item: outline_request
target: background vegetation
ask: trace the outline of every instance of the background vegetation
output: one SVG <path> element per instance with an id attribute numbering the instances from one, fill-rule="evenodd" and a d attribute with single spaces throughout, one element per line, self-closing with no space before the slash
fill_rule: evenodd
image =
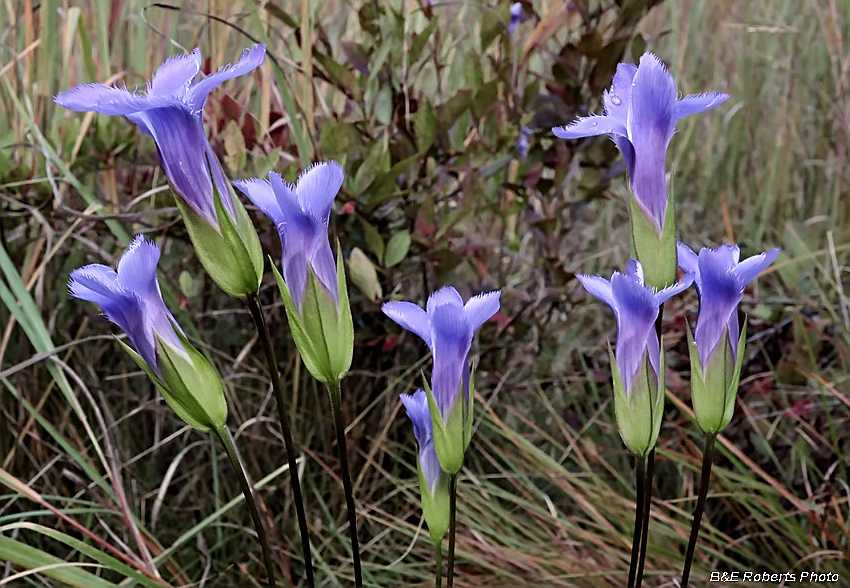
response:
<path id="1" fill-rule="evenodd" d="M 711 571 L 833 571 L 848 579 L 850 365 L 848 150 L 850 146 L 850 16 L 841 0 L 675 1 L 524 1 L 525 20 L 513 35 L 505 30 L 509 2 L 375 0 L 262 2 L 209 0 L 173 6 L 132 1 L 3 0 L 0 4 L 0 270 L 0 382 L 0 560 L 0 586 L 109 585 L 131 575 L 81 528 L 114 546 L 137 569 L 156 570 L 170 585 L 259 586 L 262 565 L 236 481 L 217 442 L 182 425 L 111 337 L 115 330 L 89 305 L 67 297 L 69 271 L 88 262 L 114 264 L 131 234 L 144 232 L 164 247 L 160 276 L 167 299 L 196 344 L 206 350 L 225 379 L 239 445 L 261 492 L 278 562 L 298 582 L 302 565 L 278 427 L 249 316 L 204 276 L 178 215 L 152 142 L 124 119 L 57 109 L 50 97 L 72 85 L 96 81 L 141 86 L 166 56 L 201 46 L 208 73 L 256 41 L 268 42 L 269 58 L 258 73 L 229 83 L 212 95 L 205 112 L 214 147 L 235 178 L 264 175 L 272 168 L 291 178 L 313 160 L 337 158 L 348 174 L 331 222 L 349 264 L 357 340 L 354 369 L 342 387 L 368 586 L 428 586 L 433 574 L 431 546 L 420 517 L 413 434 L 396 397 L 418 386 L 425 347 L 380 315 L 380 302 L 395 297 L 424 302 L 428 292 L 449 283 L 467 295 L 501 287 L 503 311 L 480 330 L 476 432 L 460 485 L 458 586 L 624 586 L 635 496 L 630 461 L 613 424 L 606 341 L 615 335 L 610 312 L 581 291 L 573 272 L 609 274 L 628 258 L 623 162 L 607 138 L 564 143 L 549 130 L 589 111 L 597 112 L 616 65 L 651 49 L 669 64 L 683 94 L 717 89 L 732 96 L 721 108 L 683 121 L 667 158 L 678 203 L 680 238 L 693 247 L 736 241 L 747 256 L 780 245 L 784 254 L 744 298 L 750 336 L 736 415 L 721 442 L 692 578 L 701 586 Z M 681 570 L 701 457 L 690 415 L 684 324 L 695 319 L 696 301 L 691 293 L 666 311 L 668 404 L 659 444 L 646 585 L 672 587 Z M 262 286 L 297 415 L 294 425 L 320 585 L 351 585 L 342 493 L 336 477 L 327 399 L 299 365 L 273 279 Z M 279 258 L 279 241 L 267 218 L 253 215 L 270 257 Z"/>

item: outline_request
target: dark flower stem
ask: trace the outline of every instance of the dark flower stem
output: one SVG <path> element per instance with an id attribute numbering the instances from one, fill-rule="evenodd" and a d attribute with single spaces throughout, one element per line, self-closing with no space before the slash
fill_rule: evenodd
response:
<path id="1" fill-rule="evenodd" d="M 699 489 L 697 503 L 695 508 L 691 532 L 686 554 L 681 584 L 681 588 L 687 587 L 702 518 L 706 502 L 710 479 L 714 445 L 716 436 L 715 434 L 708 434 L 706 435 Z"/>
<path id="2" fill-rule="evenodd" d="M 215 431 L 222 443 L 235 471 L 244 496 L 248 505 L 255 529 L 258 535 L 268 576 L 268 588 L 276 588 L 274 564 L 272 562 L 270 550 L 265 530 L 249 483 L 241 459 L 228 429 L 223 426 Z"/>
<path id="3" fill-rule="evenodd" d="M 442 580 L 442 540 L 435 542 L 435 565 L 436 569 L 435 578 L 435 588 L 441 588 Z"/>
<path id="4" fill-rule="evenodd" d="M 296 454 L 289 423 L 287 399 L 283 392 L 274 351 L 266 321 L 256 293 L 251 293 L 246 299 L 246 304 L 253 319 L 266 357 L 267 368 L 277 403 L 279 417 L 289 469 L 289 473 L 298 523 L 301 537 L 302 549 L 304 559 L 306 580 L 308 588 L 314 588 L 314 580 L 312 558 L 305 512 L 296 460 Z"/>
<path id="5" fill-rule="evenodd" d="M 635 581 L 636 579 L 643 525 L 644 497 L 647 459 L 646 455 L 636 457 L 635 469 L 636 473 L 636 493 L 635 516 L 632 545 L 628 583 L 628 588 L 635 588 Z"/>
<path id="6" fill-rule="evenodd" d="M 340 382 L 327 384 L 331 402 L 333 422 L 336 434 L 337 447 L 341 466 L 341 472 L 348 514 L 350 538 L 351 542 L 356 588 L 362 588 L 362 576 L 357 527 L 356 507 L 353 497 L 353 491 L 350 476 L 347 455 L 347 447 L 345 439 L 345 427 L 342 419 L 341 402 L 341 391 Z"/>
<path id="7" fill-rule="evenodd" d="M 456 512 L 457 490 L 457 473 L 450 476 L 450 517 L 448 559 L 448 565 L 447 588 L 452 588 L 454 583 L 454 566 L 455 552 L 456 530 Z"/>
<path id="8" fill-rule="evenodd" d="M 647 469 L 645 482 L 643 512 L 640 553 L 639 558 L 636 582 L 637 588 L 641 587 L 645 562 L 650 514 L 655 455 L 655 447 L 648 453 L 647 464 Z"/>

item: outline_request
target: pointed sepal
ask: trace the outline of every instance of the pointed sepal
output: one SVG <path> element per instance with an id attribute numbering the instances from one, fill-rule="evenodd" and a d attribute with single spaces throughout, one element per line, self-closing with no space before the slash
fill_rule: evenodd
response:
<path id="1" fill-rule="evenodd" d="M 440 465 L 444 472 L 450 475 L 458 473 L 462 468 L 466 445 L 465 443 L 463 402 L 456 402 L 448 415 L 448 419 L 444 420 L 430 387 L 426 381 L 423 387 L 427 395 L 432 424 L 434 442 L 435 448 Z"/>
<path id="2" fill-rule="evenodd" d="M 659 290 L 675 283 L 678 261 L 675 234 L 675 200 L 671 189 L 668 201 L 663 226 L 658 228 L 656 220 L 642 207 L 631 192 L 628 197 L 630 214 L 631 244 L 631 256 L 639 261 L 643 267 L 645 284 Z"/>
<path id="3" fill-rule="evenodd" d="M 337 263 L 337 281 L 339 290 L 339 302 L 338 306 L 316 277 L 311 267 L 308 265 L 308 277 L 306 290 L 300 313 L 282 276 L 273 264 L 273 269 L 283 300 L 293 338 L 308 370 L 317 380 L 327 385 L 339 382 L 349 370 L 352 362 L 354 341 L 353 324 L 348 296 L 343 263 L 338 246 Z"/>
<path id="4" fill-rule="evenodd" d="M 189 425 L 201 431 L 208 432 L 224 425 L 227 415 L 226 401 L 219 377 L 207 360 L 178 332 L 184 348 L 179 349 L 169 344 L 157 335 L 157 355 L 161 377 L 142 358 L 138 353 L 122 341 L 117 340 L 122 347 L 148 376 L 177 415 Z"/>
<path id="5" fill-rule="evenodd" d="M 261 245 L 255 229 L 244 207 L 229 188 L 228 195 L 221 195 L 213 181 L 213 199 L 219 226 L 212 225 L 208 218 L 198 213 L 179 196 L 175 196 L 175 201 L 182 215 L 197 255 L 211 279 L 225 292 L 234 297 L 241 298 L 258 291 L 263 272 L 263 261 Z M 231 198 L 235 213 L 235 221 L 223 204 L 221 197 Z"/>
<path id="6" fill-rule="evenodd" d="M 656 444 L 663 412 L 663 393 L 645 354 L 629 393 L 625 388 L 612 350 L 609 345 L 609 352 L 612 369 L 615 412 L 619 433 L 624 443 L 631 453 L 639 457 L 646 455 Z M 660 368 L 663 369 L 663 355 Z"/>
<path id="7" fill-rule="evenodd" d="M 442 542 L 449 527 L 450 506 L 448 476 L 441 474 L 433 491 L 429 487 L 421 468 L 418 466 L 421 499 L 424 517 L 428 527 L 430 536 L 435 543 Z"/>
<path id="8" fill-rule="evenodd" d="M 688 344 L 690 349 L 692 401 L 695 417 L 701 430 L 708 434 L 717 434 L 723 431 L 732 420 L 742 366 L 746 336 L 746 320 L 739 336 L 737 359 L 733 355 L 728 335 L 728 329 L 723 331 L 722 342 L 709 359 L 707 367 L 701 365 L 692 333 L 688 327 Z"/>

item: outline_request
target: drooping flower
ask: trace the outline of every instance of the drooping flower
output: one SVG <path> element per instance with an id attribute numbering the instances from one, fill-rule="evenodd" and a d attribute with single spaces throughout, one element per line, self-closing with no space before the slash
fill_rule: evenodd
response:
<path id="1" fill-rule="evenodd" d="M 728 99 L 728 94 L 713 92 L 691 95 L 678 99 L 675 80 L 658 57 L 651 53 L 644 53 L 638 66 L 626 63 L 619 64 L 610 90 L 603 93 L 604 115 L 581 118 L 567 126 L 553 128 L 553 133 L 560 138 L 573 139 L 604 134 L 610 135 L 623 155 L 627 165 L 632 190 L 642 211 L 653 219 L 659 234 L 664 223 L 668 199 L 665 168 L 667 147 L 675 132 L 678 120 L 686 116 L 713 108 Z"/>
<path id="2" fill-rule="evenodd" d="M 613 385 L 615 393 L 615 410 L 620 433 L 627 447 L 637 455 L 643 455 L 655 445 L 660 427 L 663 404 L 664 374 L 664 358 L 655 324 L 661 305 L 668 299 L 689 287 L 694 279 L 693 273 L 686 274 L 679 282 L 657 292 L 652 287 L 645 285 L 643 269 L 638 261 L 630 259 L 625 274 L 615 271 L 610 281 L 597 276 L 577 275 L 578 279 L 588 292 L 608 305 L 614 312 L 617 324 L 616 350 L 612 357 Z"/>
<path id="3" fill-rule="evenodd" d="M 677 122 L 685 116 L 713 108 L 726 100 L 729 95 L 715 92 L 690 95 L 678 100 L 675 80 L 657 56 L 646 52 L 640 59 L 639 65 L 624 63 L 618 65 L 611 90 L 603 93 L 604 115 L 583 117 L 566 126 L 552 129 L 559 138 L 570 139 L 609 134 L 624 157 L 628 171 L 631 195 L 629 199 L 632 249 L 633 255 L 642 262 L 647 273 L 647 283 L 658 289 L 674 282 L 676 273 L 676 252 L 674 206 L 672 195 L 668 195 L 666 175 L 666 157 L 668 145 L 675 132 Z"/>
<path id="4" fill-rule="evenodd" d="M 344 173 L 337 162 L 315 164 L 302 174 L 295 185 L 288 184 L 277 173 L 271 172 L 269 180 L 255 179 L 233 182 L 264 213 L 275 223 L 282 243 L 282 275 L 276 274 L 295 342 L 310 373 L 321 382 L 333 385 L 340 381 L 350 368 L 353 351 L 353 326 L 341 255 L 335 261 L 328 238 L 328 225 L 333 202 L 343 182 Z"/>
<path id="5" fill-rule="evenodd" d="M 283 277 L 298 309 L 302 308 L 308 281 L 308 268 L 313 272 L 321 285 L 337 304 L 339 300 L 335 260 L 328 239 L 328 225 L 333 202 L 343 184 L 344 172 L 336 161 L 326 163 L 317 163 L 306 170 L 298 179 L 295 185 L 291 185 L 275 172 L 270 173 L 269 180 L 255 179 L 234 182 L 235 186 L 243 192 L 261 211 L 276 224 L 282 243 L 283 257 L 282 261 Z"/>
<path id="6" fill-rule="evenodd" d="M 221 165 L 211 149 L 203 124 L 203 109 L 208 94 L 224 81 L 247 73 L 259 66 L 265 58 L 265 46 L 260 44 L 246 51 L 236 65 L 223 67 L 215 73 L 195 81 L 201 66 L 200 50 L 196 49 L 189 55 L 171 57 L 162 64 L 142 95 L 123 88 L 94 83 L 80 86 L 55 96 L 56 104 L 77 111 L 94 111 L 102 114 L 124 116 L 154 139 L 165 173 L 178 196 L 177 202 L 200 259 L 213 280 L 229 294 L 240 297 L 257 290 L 262 274 L 262 254 L 259 241 L 244 209 L 234 197 Z"/>
<path id="7" fill-rule="evenodd" d="M 176 321 L 165 305 L 161 295 L 156 274 L 156 269 L 160 255 L 159 247 L 138 234 L 119 261 L 118 271 L 101 264 L 92 264 L 74 270 L 70 275 L 69 290 L 72 296 L 98 304 L 103 310 L 106 317 L 127 333 L 132 345 L 145 361 L 159 375 L 160 369 L 156 354 L 156 335 L 178 350 L 184 349 L 175 329 Z"/>
<path id="8" fill-rule="evenodd" d="M 690 338 L 692 399 L 698 424 L 706 433 L 718 433 L 729 425 L 734 409 L 743 357 L 741 348 L 746 338 L 746 328 L 740 328 L 737 309 L 747 286 L 776 259 L 781 249 L 776 248 L 739 262 L 740 251 L 737 245 L 722 245 L 715 249 L 703 248 L 698 255 L 685 245 L 678 243 L 679 263 L 683 270 L 694 273 L 700 304 L 695 333 Z"/>
<path id="9" fill-rule="evenodd" d="M 156 269 L 160 255 L 159 248 L 139 235 L 135 238 L 119 261 L 117 272 L 101 264 L 88 265 L 74 270 L 70 275 L 69 289 L 71 296 L 96 303 L 101 307 L 106 317 L 126 332 L 132 346 L 122 345 L 160 390 L 168 403 L 187 423 L 201 430 L 210 430 L 224 425 L 227 409 L 219 378 L 212 367 L 200 353 L 189 344 L 177 323 L 163 301 L 156 275 Z"/>
<path id="10" fill-rule="evenodd" d="M 449 490 L 446 476 L 440 466 L 435 447 L 431 417 L 426 393 L 418 389 L 413 395 L 401 394 L 400 398 L 414 427 L 414 433 L 418 446 L 418 469 L 420 485 L 420 492 L 424 516 L 429 528 L 429 532 L 435 544 L 439 544 L 444 537 L 449 525 Z"/>
<path id="11" fill-rule="evenodd" d="M 425 391 L 428 395 L 436 449 L 442 469 L 450 473 L 459 472 L 471 434 L 468 421 L 471 417 L 471 379 L 469 357 L 474 332 L 499 310 L 500 290 L 472 297 L 465 305 L 458 291 L 452 287 L 445 287 L 435 292 L 430 296 L 424 309 L 415 304 L 407 302 L 388 302 L 383 305 L 382 310 L 392 320 L 421 337 L 430 348 L 433 358 L 431 388 Z"/>

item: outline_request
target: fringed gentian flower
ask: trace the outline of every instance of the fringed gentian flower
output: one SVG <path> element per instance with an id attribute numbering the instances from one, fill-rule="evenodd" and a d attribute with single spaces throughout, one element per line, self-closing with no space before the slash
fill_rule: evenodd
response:
<path id="1" fill-rule="evenodd" d="M 429 298 L 425 309 L 408 302 L 387 302 L 381 309 L 390 318 L 403 327 L 415 333 L 425 341 L 434 357 L 430 389 L 426 387 L 433 427 L 435 446 L 442 469 L 450 474 L 456 474 L 462 466 L 464 453 L 471 439 L 472 393 L 472 380 L 470 372 L 469 355 L 474 332 L 499 310 L 500 291 L 491 292 L 472 297 L 465 305 L 459 293 L 453 287 L 445 287 L 432 294 Z"/>
<path id="2" fill-rule="evenodd" d="M 440 466 L 434 443 L 433 431 L 427 395 L 424 391 L 418 389 L 414 395 L 401 394 L 400 398 L 413 425 L 418 447 L 418 469 L 423 512 L 433 541 L 439 545 L 444 537 L 449 525 L 449 491 L 447 477 Z"/>
<path id="3" fill-rule="evenodd" d="M 283 252 L 282 264 L 283 274 L 278 280 L 295 340 L 311 374 L 325 384 L 338 382 L 347 372 L 351 364 L 353 348 L 353 329 L 341 255 L 335 262 L 328 238 L 328 225 L 333 202 L 343 182 L 344 173 L 337 162 L 315 164 L 300 176 L 295 185 L 289 184 L 273 171 L 268 180 L 256 179 L 233 182 L 255 205 L 275 223 L 281 239 Z"/>
<path id="4" fill-rule="evenodd" d="M 527 127 L 523 126 L 520 130 L 519 136 L 516 145 L 516 147 L 520 160 L 524 160 L 527 156 L 530 147 L 528 138 L 533 134 L 532 130 Z"/>
<path id="5" fill-rule="evenodd" d="M 85 266 L 72 271 L 69 287 L 72 296 L 98 304 L 103 310 L 106 317 L 127 333 L 132 348 L 119 341 L 124 348 L 153 381 L 168 403 L 183 420 L 198 429 L 208 431 L 225 425 L 227 409 L 219 378 L 212 367 L 200 353 L 191 346 L 162 299 L 156 275 L 156 269 L 160 255 L 159 247 L 138 235 L 118 262 L 118 272 L 99 264 Z"/>
<path id="6" fill-rule="evenodd" d="M 255 45 L 233 66 L 229 65 L 202 79 L 195 81 L 201 66 L 200 50 L 196 49 L 189 55 L 172 57 L 165 61 L 148 84 L 146 93 L 138 94 L 121 87 L 111 87 L 101 84 L 83 85 L 58 95 L 55 99 L 57 104 L 75 111 L 94 111 L 102 114 L 124 116 L 154 139 L 166 175 L 178 196 L 177 201 L 200 259 L 213 280 L 228 294 L 238 297 L 257 291 L 262 274 L 262 251 L 255 231 L 243 207 L 234 197 L 221 165 L 210 147 L 203 124 L 203 109 L 208 94 L 221 83 L 249 72 L 259 66 L 265 58 L 265 45 Z"/>
<path id="7" fill-rule="evenodd" d="M 680 242 L 678 248 L 679 263 L 683 270 L 694 273 L 700 304 L 695 333 L 689 340 L 691 352 L 692 394 L 695 416 L 700 427 L 705 433 L 716 434 L 725 429 L 732 417 L 742 364 L 744 342 L 746 338 L 746 327 L 740 328 L 737 309 L 746 287 L 776 259 L 781 249 L 777 248 L 739 262 L 741 250 L 735 245 L 722 245 L 714 250 L 703 247 L 698 255 Z"/>
<path id="8" fill-rule="evenodd" d="M 625 444 L 636 456 L 644 455 L 655 446 L 660 427 L 664 394 L 664 358 L 655 326 L 660 306 L 668 299 L 689 287 L 695 278 L 690 272 L 678 282 L 658 292 L 645 284 L 642 264 L 632 258 L 627 265 L 626 273 L 614 272 L 610 281 L 597 276 L 577 275 L 578 279 L 588 292 L 608 305 L 614 312 L 617 323 L 616 351 L 612 356 L 613 387 L 615 392 L 615 409 L 619 430 Z"/>
<path id="9" fill-rule="evenodd" d="M 634 252 L 648 271 L 647 282 L 658 289 L 674 281 L 677 266 L 674 227 L 673 202 L 668 196 L 666 177 L 666 157 L 668 145 L 675 132 L 678 120 L 686 116 L 713 108 L 726 100 L 729 95 L 715 92 L 691 95 L 677 100 L 676 82 L 657 56 L 646 52 L 641 58 L 638 66 L 626 63 L 619 64 L 610 90 L 603 93 L 604 115 L 580 118 L 566 127 L 553 128 L 553 133 L 560 138 L 573 139 L 604 134 L 609 134 L 626 160 L 631 190 L 630 207 Z"/>
<path id="10" fill-rule="evenodd" d="M 522 21 L 523 10 L 521 2 L 514 2 L 510 8 L 510 19 L 507 28 L 509 35 L 514 35 L 518 29 Z"/>

